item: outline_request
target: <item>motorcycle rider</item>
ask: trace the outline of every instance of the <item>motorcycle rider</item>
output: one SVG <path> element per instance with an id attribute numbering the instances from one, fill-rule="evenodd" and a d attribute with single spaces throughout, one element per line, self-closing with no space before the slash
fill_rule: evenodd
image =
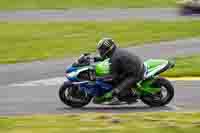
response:
<path id="1" fill-rule="evenodd" d="M 120 103 L 119 98 L 122 97 L 120 98 L 127 96 L 131 91 L 130 89 L 135 86 L 136 86 L 137 82 L 138 82 L 143 79 L 145 70 L 144 65 L 140 58 L 134 54 L 130 53 L 126 50 L 118 48 L 116 44 L 112 38 L 104 38 L 98 42 L 97 47 L 98 52 L 102 59 L 110 58 L 111 67 L 110 65 L 111 71 L 111 75 L 113 80 L 114 88 L 112 91 L 107 93 L 106 96 L 106 97 L 110 97 L 111 99 L 109 104 L 113 105 L 118 104 Z"/>

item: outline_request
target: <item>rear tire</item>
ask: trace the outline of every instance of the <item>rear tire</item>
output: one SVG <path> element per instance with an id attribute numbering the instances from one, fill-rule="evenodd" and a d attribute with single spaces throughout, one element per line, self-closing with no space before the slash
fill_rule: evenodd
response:
<path id="1" fill-rule="evenodd" d="M 165 88 L 167 92 L 167 96 L 165 98 L 161 97 L 164 95 L 160 94 L 163 92 L 161 92 L 157 94 L 153 95 L 149 95 L 143 96 L 141 98 L 142 102 L 152 107 L 154 107 L 163 106 L 167 104 L 171 101 L 174 96 L 174 88 L 170 81 L 166 80 L 168 79 L 162 78 L 161 77 L 157 79 L 156 80 L 153 84 L 153 86 L 155 86 L 161 88 Z M 158 99 L 160 100 L 154 98 L 158 96 L 163 98 Z M 162 89 L 160 90 L 162 91 Z"/>
<path id="2" fill-rule="evenodd" d="M 65 83 L 60 87 L 59 92 L 59 97 L 62 102 L 67 105 L 73 108 L 80 108 L 87 105 L 88 104 L 89 104 L 92 98 L 91 96 L 88 96 L 84 98 L 85 99 L 80 102 L 78 101 L 74 101 L 70 99 L 66 96 L 66 91 L 69 91 L 69 89 L 73 89 L 73 85 L 70 85 L 72 84 L 65 82 L 67 83 Z M 71 97 L 73 97 L 72 95 Z"/>

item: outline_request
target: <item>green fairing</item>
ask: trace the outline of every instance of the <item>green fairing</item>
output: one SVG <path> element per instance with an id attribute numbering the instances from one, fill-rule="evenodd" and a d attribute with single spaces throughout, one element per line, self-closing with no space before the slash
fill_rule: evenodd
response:
<path id="1" fill-rule="evenodd" d="M 137 89 L 136 87 L 137 91 L 141 94 L 139 95 L 142 95 L 154 94 L 160 91 L 160 88 L 153 87 L 152 84 L 156 78 L 156 77 L 152 79 L 149 79 L 142 81 L 141 82 L 137 84 Z"/>
<path id="2" fill-rule="evenodd" d="M 110 74 L 110 65 L 109 60 L 111 59 L 107 59 L 101 62 L 97 63 L 95 67 L 97 77 L 98 76 L 104 76 Z"/>
<path id="3" fill-rule="evenodd" d="M 110 67 L 109 59 L 107 59 L 103 61 L 96 64 L 96 75 L 99 76 L 104 76 L 110 74 L 110 69 L 109 65 Z M 161 66 L 166 64 L 169 62 L 166 60 L 155 60 L 151 59 L 146 61 L 143 63 L 147 66 L 148 72 L 151 72 L 157 69 Z"/>
<path id="4" fill-rule="evenodd" d="M 154 94 L 160 91 L 160 88 L 153 87 L 152 85 L 153 81 L 157 78 L 156 77 L 155 73 L 164 68 L 168 63 L 168 61 L 166 60 L 156 60 L 150 59 L 146 61 L 145 60 L 144 64 L 147 68 L 147 75 L 146 73 L 147 79 L 138 83 L 138 89 L 137 87 L 138 92 L 142 94 L 143 95 L 148 95 L 149 93 Z"/>
<path id="5" fill-rule="evenodd" d="M 138 84 L 136 89 L 138 93 L 140 93 L 142 95 L 150 94 L 154 94 L 160 91 L 160 88 L 156 88 L 152 86 L 151 86 L 153 81 L 157 78 L 156 77 L 155 73 L 164 67 L 168 64 L 168 61 L 166 60 L 155 60 L 152 59 L 145 61 L 144 64 L 147 68 L 147 79 L 143 81 L 140 81 Z M 100 62 L 95 65 L 96 73 L 97 76 L 104 76 L 110 74 L 110 64 L 109 59 L 107 59 L 102 62 Z"/>
<path id="6" fill-rule="evenodd" d="M 168 62 L 167 60 L 160 60 L 156 59 L 158 60 L 150 59 L 144 62 L 144 65 L 145 63 L 148 67 L 148 69 L 153 69 L 160 65 L 161 65 Z"/>
<path id="7" fill-rule="evenodd" d="M 169 63 L 168 62 L 167 60 L 156 60 L 150 59 L 146 61 L 143 63 L 147 66 L 148 72 L 150 72 L 157 69 L 158 68 L 160 68 L 158 67 Z"/>

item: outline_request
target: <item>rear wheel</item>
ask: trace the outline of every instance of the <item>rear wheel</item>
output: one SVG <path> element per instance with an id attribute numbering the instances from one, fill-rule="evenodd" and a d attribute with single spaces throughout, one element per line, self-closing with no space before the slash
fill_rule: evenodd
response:
<path id="1" fill-rule="evenodd" d="M 86 94 L 88 93 L 81 91 L 80 90 L 77 86 L 74 86 L 67 83 L 65 83 L 60 87 L 59 92 L 59 97 L 62 102 L 67 105 L 74 108 L 80 108 L 86 105 L 91 101 L 92 97 Z"/>
<path id="2" fill-rule="evenodd" d="M 154 87 L 157 87 L 161 89 L 160 92 L 153 95 L 146 95 L 141 97 L 142 102 L 150 106 L 154 107 L 159 106 L 163 106 L 167 104 L 171 101 L 174 96 L 174 88 L 171 83 L 167 79 L 163 78 L 158 78 L 153 84 Z"/>

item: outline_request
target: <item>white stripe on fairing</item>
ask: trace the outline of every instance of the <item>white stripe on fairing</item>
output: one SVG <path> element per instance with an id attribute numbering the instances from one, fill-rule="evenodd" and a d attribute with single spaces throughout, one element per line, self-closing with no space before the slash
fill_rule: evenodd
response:
<path id="1" fill-rule="evenodd" d="M 31 86 L 51 86 L 60 85 L 67 79 L 64 77 L 57 77 L 53 78 L 45 79 L 33 81 L 28 81 L 23 83 L 19 83 L 9 84 L 8 86 L 12 87 L 16 87 Z M 199 77 L 195 78 L 190 77 L 186 78 L 188 77 L 184 78 L 166 78 L 169 79 L 171 81 L 181 81 L 179 80 L 184 81 L 200 81 L 200 78 Z"/>
<path id="2" fill-rule="evenodd" d="M 147 72 L 147 77 L 151 77 L 149 76 L 153 75 L 164 68 L 165 66 L 166 68 L 167 63 L 165 63 L 165 64 L 157 66 L 154 70 L 148 73 Z M 147 69 L 147 71 L 148 71 L 148 70 Z"/>

